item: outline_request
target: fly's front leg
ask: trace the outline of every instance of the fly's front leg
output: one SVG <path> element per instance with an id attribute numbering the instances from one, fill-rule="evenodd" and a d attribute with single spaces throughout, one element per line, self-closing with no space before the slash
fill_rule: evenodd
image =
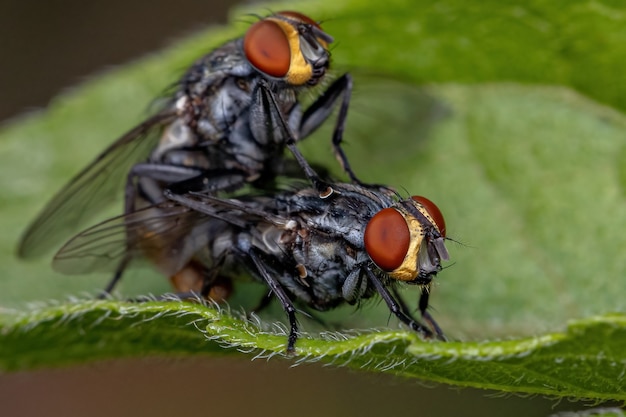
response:
<path id="1" fill-rule="evenodd" d="M 447 340 L 441 329 L 429 312 L 427 312 L 430 287 L 423 287 L 421 290 L 421 294 L 418 307 L 423 318 L 433 331 L 438 339 L 443 341 Z M 412 317 L 412 312 L 398 291 L 396 287 L 392 287 L 392 293 L 405 314 Z"/>
<path id="2" fill-rule="evenodd" d="M 343 139 L 343 134 L 345 129 L 353 85 L 352 77 L 346 73 L 332 83 L 318 99 L 306 109 L 303 115 L 300 126 L 300 137 L 304 138 L 308 136 L 312 133 L 326 121 L 335 108 L 338 101 L 341 96 L 341 102 L 337 119 L 333 133 L 332 141 L 333 151 L 340 164 L 353 183 L 363 184 L 356 176 L 352 170 L 347 157 L 341 146 Z"/>
<path id="3" fill-rule="evenodd" d="M 283 144 L 291 151 L 294 157 L 304 172 L 306 177 L 318 191 L 321 198 L 328 198 L 333 192 L 332 187 L 328 184 L 321 180 L 319 176 L 306 160 L 297 147 L 296 144 L 298 138 L 294 135 L 279 107 L 275 97 L 268 85 L 266 81 L 260 81 L 253 95 L 253 102 L 251 106 L 250 124 L 257 141 L 268 144 L 270 143 Z"/>
<path id="4" fill-rule="evenodd" d="M 397 318 L 408 326 L 413 330 L 417 332 L 425 338 L 432 338 L 433 334 L 431 330 L 405 313 L 400 303 L 396 300 L 382 283 L 378 277 L 371 271 L 369 267 L 364 267 L 370 281 L 388 306 L 390 310 Z"/>
<path id="5" fill-rule="evenodd" d="M 430 286 L 426 286 L 421 288 L 421 295 L 419 301 L 419 309 L 423 318 L 431 327 L 435 332 L 436 335 L 439 340 L 445 341 L 447 340 L 443 332 L 439 326 L 431 315 L 427 310 L 429 302 Z"/>

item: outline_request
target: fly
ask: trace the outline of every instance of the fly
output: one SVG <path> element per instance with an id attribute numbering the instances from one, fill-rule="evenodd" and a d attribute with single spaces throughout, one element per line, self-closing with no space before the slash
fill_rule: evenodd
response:
<path id="1" fill-rule="evenodd" d="M 18 256 L 25 258 L 40 256 L 72 235 L 83 222 L 97 213 L 124 191 L 124 213 L 129 214 L 140 208 L 164 202 L 164 189 L 177 193 L 199 191 L 213 193 L 224 190 L 231 191 L 247 184 L 263 189 L 278 173 L 289 173 L 289 161 L 283 157 L 285 147 L 292 152 L 301 170 L 321 196 L 332 194 L 332 188 L 322 181 L 297 149 L 296 142 L 308 136 L 327 119 L 339 102 L 339 112 L 332 140 L 334 152 L 352 181 L 358 182 L 340 146 L 352 89 L 352 80 L 349 74 L 338 77 L 307 109 L 302 109 L 299 96 L 317 86 L 325 77 L 331 60 L 328 46 L 333 40 L 314 20 L 298 12 L 284 11 L 260 19 L 249 28 L 244 36 L 226 43 L 196 61 L 178 82 L 176 89 L 164 109 L 127 133 L 110 146 L 57 193 L 25 232 L 19 245 Z M 123 261 L 105 292 L 111 291 L 125 268 Z"/>
<path id="2" fill-rule="evenodd" d="M 284 308 L 290 323 L 287 350 L 293 352 L 298 334 L 295 304 L 302 304 L 320 311 L 329 310 L 343 303 L 354 304 L 379 294 L 397 318 L 425 338 L 445 339 L 440 328 L 427 310 L 432 280 L 441 269 L 441 262 L 449 259 L 445 243 L 446 228 L 444 218 L 435 204 L 423 197 L 400 198 L 395 191 L 385 187 L 350 184 L 332 184 L 335 192 L 325 200 L 319 198 L 317 190 L 309 187 L 267 195 L 249 195 L 228 199 L 206 194 L 191 193 L 180 195 L 165 191 L 173 201 L 110 220 L 83 232 L 68 242 L 55 257 L 55 268 L 61 272 L 87 272 L 106 269 L 114 258 L 127 256 L 120 252 L 119 239 L 128 239 L 126 250 L 132 251 L 133 260 L 147 256 L 159 259 L 158 266 L 166 273 L 176 272 L 191 259 L 204 265 L 207 273 L 202 280 L 202 295 L 207 297 L 214 286 L 221 290 L 225 277 L 235 278 L 243 267 L 261 282 L 265 283 Z M 415 319 L 396 291 L 399 282 L 421 286 L 422 290 L 418 306 L 426 325 Z M 76 271 L 76 263 L 81 264 L 82 270 Z"/>

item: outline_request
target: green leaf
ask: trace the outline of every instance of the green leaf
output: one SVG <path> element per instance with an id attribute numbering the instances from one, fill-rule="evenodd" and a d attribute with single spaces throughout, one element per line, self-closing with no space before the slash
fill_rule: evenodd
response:
<path id="1" fill-rule="evenodd" d="M 321 337 L 299 339 L 297 350 L 298 362 L 317 361 L 356 368 L 466 386 L 558 396 L 570 396 L 600 399 L 626 399 L 625 381 L 620 377 L 624 372 L 626 333 L 626 316 L 615 314 L 571 323 L 565 333 L 556 333 L 513 341 L 428 343 L 423 341 L 415 334 L 403 331 L 385 331 L 348 336 L 341 333 L 327 333 Z M 236 350 L 253 352 L 258 357 L 284 356 L 286 335 L 279 327 L 267 328 L 234 317 L 217 309 L 186 302 L 161 302 L 131 303 L 92 300 L 42 308 L 27 314 L 2 315 L 3 330 L 0 340 L 0 369 L 11 370 L 71 363 L 78 361 L 142 355 L 202 355 L 226 353 Z M 53 349 L 54 345 L 67 347 L 63 349 Z"/>
<path id="2" fill-rule="evenodd" d="M 368 181 L 385 183 L 435 200 L 445 214 L 450 242 L 453 264 L 439 274 L 432 298 L 435 316 L 451 339 L 471 342 L 423 343 L 408 331 L 367 333 L 347 341 L 299 340 L 299 354 L 310 360 L 327 360 L 379 370 L 394 364 L 388 371 L 429 380 L 501 390 L 603 399 L 624 397 L 623 316 L 609 313 L 623 312 L 626 236 L 624 187 L 626 183 L 625 119 L 626 87 L 620 75 L 626 64 L 626 9 L 608 2 L 534 2 L 516 6 L 494 1 L 473 4 L 448 0 L 435 2 L 391 1 L 382 3 L 373 1 L 302 3 L 302 11 L 325 20 L 324 28 L 338 40 L 333 56 L 337 68 L 356 68 L 355 73 L 383 73 L 387 80 L 356 79 L 347 150 L 356 172 Z M 86 360 L 147 354 L 212 354 L 233 352 L 204 341 L 203 330 L 219 337 L 218 342 L 240 344 L 254 351 L 281 353 L 285 337 L 268 330 L 261 336 L 249 324 L 202 307 L 177 304 L 67 303 L 32 311 L 23 306 L 27 302 L 56 299 L 101 288 L 107 278 L 60 277 L 51 272 L 46 260 L 27 264 L 11 259 L 16 240 L 30 218 L 63 183 L 104 147 L 147 115 L 146 105 L 194 59 L 226 39 L 241 34 L 246 25 L 202 33 L 162 53 L 114 71 L 56 99 L 45 113 L 27 116 L 0 131 L 0 217 L 2 266 L 0 304 L 7 312 L 0 321 L 0 364 L 7 370 L 76 363 Z M 338 321 L 338 329 L 388 327 L 386 306 L 366 306 L 355 314 L 349 308 Z M 167 281 L 150 272 L 140 277 L 125 277 L 123 295 L 167 292 Z M 327 131 L 301 144 L 310 159 L 331 163 Z M 232 306 L 255 304 L 246 291 Z M 208 326 L 184 326 L 194 318 L 209 321 Z M 120 318 L 86 326 L 107 314 Z M 478 342 L 516 337 L 505 342 Z"/>

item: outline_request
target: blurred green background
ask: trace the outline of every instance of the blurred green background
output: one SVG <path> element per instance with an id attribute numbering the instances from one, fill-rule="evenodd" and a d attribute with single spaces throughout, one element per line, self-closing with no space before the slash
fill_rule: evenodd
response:
<path id="1" fill-rule="evenodd" d="M 456 390 L 446 387 L 430 388 L 388 376 L 360 374 L 356 372 L 310 365 L 290 368 L 288 362 L 277 360 L 268 362 L 243 357 L 238 358 L 195 360 L 149 359 L 95 364 L 69 369 L 20 373 L 0 376 L 0 405 L 8 415 L 32 415 L 45 403 L 47 415 L 110 415 L 123 410 L 128 414 L 156 416 L 199 412 L 226 415 L 258 414 L 263 415 L 343 415 L 347 414 L 376 415 L 391 411 L 409 414 L 424 413 L 431 415 L 547 415 L 556 411 L 583 407 L 579 404 L 559 403 L 549 399 L 513 397 L 495 398 L 487 392 L 468 389 Z M 207 24 L 223 21 L 230 3 L 205 2 L 187 0 L 177 3 L 161 1 L 129 4 L 125 2 L 88 3 L 65 1 L 36 5 L 7 1 L 0 2 L 0 54 L 2 61 L 0 68 L 0 117 L 4 118 L 42 107 L 55 95 L 103 70 L 139 57 Z M 38 273 L 47 260 L 38 263 L 6 265 L 0 280 L 5 300 L 17 271 L 25 275 Z M 458 237 L 469 247 L 456 247 L 455 251 L 465 257 L 484 256 L 484 246 L 477 251 L 469 233 Z M 35 213 L 38 208 L 17 206 L 0 195 L 0 205 L 3 215 Z M 446 301 L 459 311 L 446 310 L 446 320 L 457 317 L 456 333 L 463 335 L 462 298 Z M 97 289 L 106 278 L 57 277 L 60 283 L 81 280 L 86 291 Z M 33 190 L 28 187 L 33 178 L 4 178 L 0 185 L 11 183 L 12 192 L 19 188 L 26 195 Z M 82 164 L 75 166 L 77 155 L 65 152 L 74 165 L 60 168 L 68 179 Z M 155 279 L 149 288 L 156 293 L 168 288 L 164 280 Z M 448 209 L 454 219 L 462 218 L 462 204 Z M 9 235 L 15 236 L 26 224 L 12 223 Z M 0 159 L 4 166 L 23 166 L 25 162 Z M 404 148 L 396 151 L 396 163 L 411 163 L 402 159 Z M 506 207 L 496 207 L 499 218 L 507 218 Z M 424 107 L 429 110 L 439 106 L 425 98 Z M 402 179 L 390 175 L 395 186 L 403 186 Z M 497 294 L 501 282 L 495 281 L 490 291 Z M 337 56 L 348 48 L 339 40 Z M 525 109 L 521 102 L 521 111 L 532 112 L 532 99 Z M 77 157 L 87 162 L 92 154 L 86 153 Z M 436 297 L 445 297 L 445 288 L 457 282 L 436 292 Z M 45 159 L 26 162 L 45 165 Z M 94 147 L 99 150 L 110 142 L 106 141 Z M 37 295 L 32 300 L 46 300 L 45 296 Z M 447 116 L 445 107 L 437 118 Z M 449 96 L 462 94 L 448 89 Z M 553 317 L 553 323 L 562 323 L 561 318 Z M 145 114 L 145 109 L 137 109 L 137 115 Z M 114 139 L 109 132 L 99 132 L 103 135 Z M 41 279 L 55 279 L 52 273 Z M 441 161 L 446 162 L 446 155 L 440 155 Z M 505 304 L 511 299 L 495 301 Z M 379 325 L 386 324 L 384 315 Z M 497 113 L 497 103 L 491 111 Z M 250 401 L 240 401 L 242 395 Z M 501 227 L 494 225 L 495 233 Z"/>

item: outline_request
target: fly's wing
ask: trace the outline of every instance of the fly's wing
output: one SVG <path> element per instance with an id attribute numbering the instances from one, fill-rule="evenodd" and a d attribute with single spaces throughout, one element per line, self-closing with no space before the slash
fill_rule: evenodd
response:
<path id="1" fill-rule="evenodd" d="M 190 193 L 181 194 L 167 193 L 167 197 L 179 204 L 217 219 L 222 220 L 234 226 L 241 228 L 250 227 L 251 224 L 267 223 L 279 226 L 284 225 L 287 221 L 284 213 L 279 213 L 282 207 L 279 201 L 283 201 L 283 193 L 271 196 L 266 194 L 252 195 L 241 195 L 236 198 L 232 198 L 226 199 L 203 193 L 190 192 Z"/>
<path id="2" fill-rule="evenodd" d="M 127 175 L 133 165 L 147 159 L 148 155 L 157 145 L 163 127 L 174 120 L 176 116 L 174 112 L 166 111 L 152 117 L 117 140 L 56 194 L 22 236 L 18 249 L 18 257 L 29 258 L 40 256 L 66 239 L 83 223 L 123 194 Z"/>
<path id="3" fill-rule="evenodd" d="M 170 276 L 177 272 L 199 251 L 207 245 L 210 233 L 215 233 L 228 228 L 228 224 L 198 212 L 172 202 L 168 202 L 153 206 L 107 220 L 78 234 L 65 244 L 54 257 L 53 268 L 59 272 L 67 274 L 82 274 L 94 272 L 115 272 L 122 261 L 133 263 L 144 261 L 155 266 L 164 274 Z"/>

